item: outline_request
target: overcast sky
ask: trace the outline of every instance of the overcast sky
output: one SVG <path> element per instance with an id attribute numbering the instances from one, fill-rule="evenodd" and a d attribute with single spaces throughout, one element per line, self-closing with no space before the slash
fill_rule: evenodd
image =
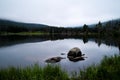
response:
<path id="1" fill-rule="evenodd" d="M 6 19 L 23 22 L 32 23 L 38 23 L 50 25 L 59 26 L 74 26 L 86 24 L 91 24 L 96 23 L 99 21 L 105 21 L 113 19 L 120 18 L 120 0 L 0 0 L 0 18 L 5 19 Z"/>

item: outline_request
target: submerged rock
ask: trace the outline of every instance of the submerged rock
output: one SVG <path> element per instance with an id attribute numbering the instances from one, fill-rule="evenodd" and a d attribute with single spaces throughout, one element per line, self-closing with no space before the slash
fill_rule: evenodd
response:
<path id="1" fill-rule="evenodd" d="M 82 54 L 81 50 L 77 47 L 72 48 L 68 53 L 67 56 L 70 61 L 76 62 L 82 60 L 84 60 L 84 57 L 82 57 L 86 54 Z"/>
<path id="2" fill-rule="evenodd" d="M 68 56 L 68 59 L 71 61 L 75 62 L 85 60 L 84 57 L 80 56 L 81 57 L 76 57 Z"/>
<path id="3" fill-rule="evenodd" d="M 44 61 L 48 63 L 53 63 L 60 62 L 62 58 L 63 59 L 66 59 L 62 57 L 53 57 L 51 58 L 50 58 Z"/>
<path id="4" fill-rule="evenodd" d="M 65 53 L 61 53 L 61 55 L 65 55 Z"/>

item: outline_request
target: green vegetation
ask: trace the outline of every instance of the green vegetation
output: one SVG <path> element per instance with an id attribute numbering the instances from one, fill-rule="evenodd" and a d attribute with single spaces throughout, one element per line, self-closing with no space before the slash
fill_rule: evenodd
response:
<path id="1" fill-rule="evenodd" d="M 5 36 L 10 35 L 14 35 L 25 36 L 30 35 L 35 36 L 39 35 L 37 36 L 42 35 L 49 35 L 49 33 L 40 32 L 36 31 L 38 32 L 20 32 L 16 33 L 10 32 L 3 32 L 0 34 Z"/>
<path id="2" fill-rule="evenodd" d="M 119 78 L 120 72 L 120 56 L 118 55 L 114 55 L 116 56 L 107 57 L 106 55 L 99 65 L 93 65 L 84 70 L 80 70 L 80 73 L 76 73 L 76 72 L 72 75 L 74 76 L 69 77 L 69 76 L 66 71 L 64 71 L 59 67 L 61 66 L 54 66 L 48 65 L 43 68 L 41 67 L 37 64 L 34 65 L 30 67 L 22 68 L 16 68 L 12 67 L 7 69 L 1 69 L 0 72 L 0 80 L 120 80 L 120 76 Z"/>
<path id="3" fill-rule="evenodd" d="M 0 80 L 68 80 L 68 76 L 66 72 L 62 71 L 60 67 L 58 66 L 53 66 L 47 65 L 46 67 L 42 68 L 39 66 L 38 65 L 38 64 L 33 65 L 35 66 L 24 68 L 16 68 L 12 67 L 7 69 L 1 70 L 0 71 Z"/>
<path id="4" fill-rule="evenodd" d="M 94 65 L 89 67 L 83 71 L 80 71 L 79 78 L 82 80 L 120 80 L 120 75 L 119 77 L 120 73 L 120 56 L 114 55 L 116 56 L 107 57 L 106 55 L 99 65 Z"/>

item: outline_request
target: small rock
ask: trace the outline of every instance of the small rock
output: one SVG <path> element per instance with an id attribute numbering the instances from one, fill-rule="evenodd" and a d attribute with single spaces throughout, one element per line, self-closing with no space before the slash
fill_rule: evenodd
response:
<path id="1" fill-rule="evenodd" d="M 51 58 L 50 58 L 46 60 L 45 61 L 45 62 L 50 63 L 56 63 L 61 61 L 61 59 L 66 59 L 62 57 L 53 57 Z"/>
<path id="2" fill-rule="evenodd" d="M 61 53 L 61 55 L 65 55 L 65 53 Z"/>

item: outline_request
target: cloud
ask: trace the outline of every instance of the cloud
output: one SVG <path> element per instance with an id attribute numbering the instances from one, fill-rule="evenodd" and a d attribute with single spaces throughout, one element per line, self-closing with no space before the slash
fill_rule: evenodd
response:
<path id="1" fill-rule="evenodd" d="M 0 18 L 2 18 L 14 20 L 24 22 L 37 23 L 41 23 L 50 25 L 61 26 L 67 26 L 82 25 L 86 23 L 86 24 L 90 24 L 98 22 L 99 20 L 104 21 L 111 19 L 118 18 L 120 17 L 120 10 L 119 6 L 120 0 L 0 0 Z"/>

